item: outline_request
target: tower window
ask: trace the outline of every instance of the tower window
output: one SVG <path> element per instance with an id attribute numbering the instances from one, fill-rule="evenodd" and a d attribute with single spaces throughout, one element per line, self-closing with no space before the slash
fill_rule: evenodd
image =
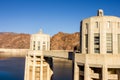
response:
<path id="1" fill-rule="evenodd" d="M 40 50 L 40 41 L 38 41 L 38 50 Z"/>
<path id="2" fill-rule="evenodd" d="M 86 53 L 88 53 L 88 34 L 85 34 L 85 41 Z"/>
<path id="3" fill-rule="evenodd" d="M 45 41 L 42 43 L 45 44 Z"/>
<path id="4" fill-rule="evenodd" d="M 86 30 L 88 27 L 88 23 L 86 23 Z"/>
<path id="5" fill-rule="evenodd" d="M 110 28 L 110 21 L 108 21 L 107 24 L 107 28 Z"/>
<path id="6" fill-rule="evenodd" d="M 99 33 L 95 33 L 94 36 L 94 52 L 96 53 L 100 53 L 100 38 Z"/>
<path id="7" fill-rule="evenodd" d="M 87 34 L 88 31 L 88 26 L 89 26 L 87 22 L 85 28 Z"/>
<path id="8" fill-rule="evenodd" d="M 46 49 L 46 45 L 43 45 L 43 49 L 41 50 L 45 51 Z"/>
<path id="9" fill-rule="evenodd" d="M 111 33 L 107 33 L 106 36 L 106 45 L 107 49 L 106 52 L 108 53 L 112 53 L 112 34 Z"/>
<path id="10" fill-rule="evenodd" d="M 95 28 L 98 28 L 99 26 L 98 22 L 95 22 Z"/>
<path id="11" fill-rule="evenodd" d="M 35 50 L 35 41 L 33 41 L 33 50 Z"/>
<path id="12" fill-rule="evenodd" d="M 118 34 L 118 53 L 120 53 L 120 34 Z"/>
<path id="13" fill-rule="evenodd" d="M 120 22 L 118 22 L 118 28 L 120 28 Z"/>

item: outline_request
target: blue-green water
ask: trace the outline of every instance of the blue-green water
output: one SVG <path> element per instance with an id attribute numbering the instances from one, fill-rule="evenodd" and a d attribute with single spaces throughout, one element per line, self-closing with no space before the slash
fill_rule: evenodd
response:
<path id="1" fill-rule="evenodd" d="M 0 80 L 24 80 L 24 69 L 25 59 L 23 58 L 10 58 L 6 59 L 1 59 L 0 62 Z M 72 80 L 72 67 L 71 63 L 70 63 L 66 61 L 54 61 L 54 68 L 53 69 L 54 73 L 53 80 Z"/>

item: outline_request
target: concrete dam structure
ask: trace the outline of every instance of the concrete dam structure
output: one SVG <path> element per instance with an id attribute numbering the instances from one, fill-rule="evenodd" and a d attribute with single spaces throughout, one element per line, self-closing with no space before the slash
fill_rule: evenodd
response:
<path id="1" fill-rule="evenodd" d="M 36 34 L 31 35 L 30 45 L 30 49 L 0 49 L 0 56 L 9 57 L 26 57 L 25 64 L 25 75 L 24 80 L 52 80 L 52 75 L 54 74 L 52 66 L 53 62 L 53 58 L 66 59 L 72 60 L 74 68 L 73 66 L 73 80 L 120 80 L 120 62 L 119 64 L 120 56 L 120 19 L 119 17 L 111 16 L 104 16 L 104 11 L 100 9 L 97 13 L 97 16 L 95 16 L 82 20 L 81 23 L 80 30 L 81 28 L 80 35 L 80 51 L 79 53 L 75 51 L 55 50 L 50 50 L 50 36 L 46 34 L 43 34 L 42 31 L 41 31 Z"/>

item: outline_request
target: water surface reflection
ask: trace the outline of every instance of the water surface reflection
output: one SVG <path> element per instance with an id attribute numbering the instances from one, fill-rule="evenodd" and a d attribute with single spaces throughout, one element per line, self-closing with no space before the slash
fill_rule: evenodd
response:
<path id="1" fill-rule="evenodd" d="M 9 58 L 5 59 L 1 59 L 0 62 L 0 80 L 24 80 L 24 65 L 25 59 L 23 58 Z M 53 71 L 54 69 L 54 74 L 53 79 L 56 80 L 72 80 L 72 66 L 70 61 L 58 61 L 54 60 L 54 66 Z"/>

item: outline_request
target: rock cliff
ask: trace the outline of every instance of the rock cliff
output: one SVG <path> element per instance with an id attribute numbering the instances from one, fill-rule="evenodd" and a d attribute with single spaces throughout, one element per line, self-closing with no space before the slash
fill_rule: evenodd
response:
<path id="1" fill-rule="evenodd" d="M 23 33 L 20 34 L 8 32 L 6 33 L 7 32 L 3 33 L 0 33 L 0 48 L 16 48 L 20 49 L 24 48 L 25 49 L 29 48 L 30 39 L 30 35 L 28 34 L 21 34 Z"/>
<path id="2" fill-rule="evenodd" d="M 76 47 L 78 48 L 80 40 L 79 37 L 79 33 L 78 32 L 71 34 L 60 32 L 56 34 L 51 38 L 51 50 L 73 50 L 75 46 Z"/>

